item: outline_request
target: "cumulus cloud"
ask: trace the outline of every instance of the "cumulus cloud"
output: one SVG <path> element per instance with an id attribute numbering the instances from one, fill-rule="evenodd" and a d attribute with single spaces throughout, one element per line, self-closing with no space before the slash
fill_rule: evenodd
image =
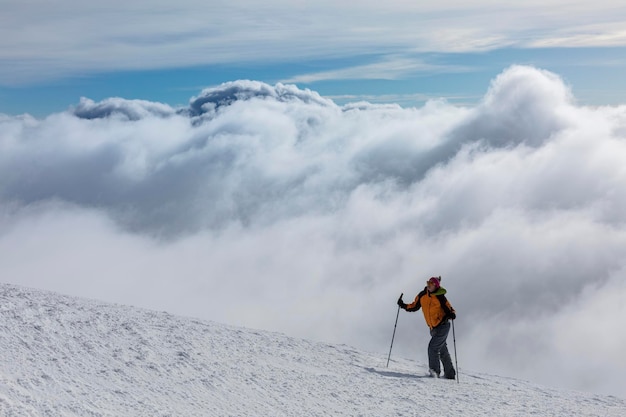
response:
<path id="1" fill-rule="evenodd" d="M 626 395 L 617 379 L 588 377 L 590 372 L 622 375 L 626 366 L 620 354 L 625 348 L 620 322 L 624 312 L 626 257 L 626 170 L 626 107 L 580 107 L 558 75 L 529 67 L 514 66 L 494 79 L 481 102 L 473 108 L 459 108 L 437 100 L 415 109 L 359 103 L 340 106 L 314 92 L 287 85 L 238 80 L 203 91 L 184 108 L 134 100 L 110 99 L 97 103 L 84 99 L 73 109 L 40 120 L 25 116 L 0 118 L 0 250 L 4 254 L 0 272 L 6 281 L 288 333 L 295 336 L 347 343 L 382 352 L 388 350 L 398 294 L 404 291 L 406 301 L 419 292 L 430 275 L 442 275 L 459 316 L 456 325 L 460 367 L 526 378 L 564 386 Z M 428 335 L 420 314 L 401 314 L 393 354 L 424 359 Z"/>

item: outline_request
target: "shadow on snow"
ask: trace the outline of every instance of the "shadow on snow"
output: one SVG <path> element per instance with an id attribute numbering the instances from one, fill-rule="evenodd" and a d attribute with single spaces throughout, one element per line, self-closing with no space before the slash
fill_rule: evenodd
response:
<path id="1" fill-rule="evenodd" d="M 430 378 L 430 375 L 420 375 L 405 373 L 391 371 L 383 370 L 379 370 L 371 367 L 367 367 L 363 369 L 367 370 L 366 371 L 388 377 L 401 378 Z"/>

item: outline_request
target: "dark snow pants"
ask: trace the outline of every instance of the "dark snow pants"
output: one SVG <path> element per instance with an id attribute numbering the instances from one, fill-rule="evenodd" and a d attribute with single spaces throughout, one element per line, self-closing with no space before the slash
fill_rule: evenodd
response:
<path id="1" fill-rule="evenodd" d="M 451 379 L 455 378 L 456 373 L 454 369 L 450 355 L 448 350 L 446 341 L 450 328 L 450 322 L 445 322 L 430 330 L 431 340 L 428 347 L 429 368 L 433 370 L 435 373 L 439 374 L 441 370 L 440 361 L 443 365 L 444 371 L 444 376 Z"/>

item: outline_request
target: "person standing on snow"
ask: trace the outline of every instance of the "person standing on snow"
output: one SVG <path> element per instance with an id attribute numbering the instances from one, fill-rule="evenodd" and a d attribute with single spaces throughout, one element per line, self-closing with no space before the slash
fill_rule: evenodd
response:
<path id="1" fill-rule="evenodd" d="M 429 372 L 431 377 L 439 377 L 441 369 L 441 361 L 444 369 L 444 377 L 448 379 L 455 379 L 456 375 L 448 349 L 446 341 L 450 328 L 449 320 L 454 320 L 456 317 L 455 311 L 445 296 L 447 291 L 440 285 L 441 277 L 431 277 L 427 282 L 427 286 L 418 294 L 413 302 L 407 305 L 403 301 L 401 295 L 398 302 L 399 307 L 409 312 L 413 312 L 417 311 L 421 308 L 426 322 L 430 329 L 431 340 L 428 346 Z"/>

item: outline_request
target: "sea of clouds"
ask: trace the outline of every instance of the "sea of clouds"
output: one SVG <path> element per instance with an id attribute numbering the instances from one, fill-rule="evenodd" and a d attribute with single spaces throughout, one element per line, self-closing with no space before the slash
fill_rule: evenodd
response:
<path id="1" fill-rule="evenodd" d="M 460 367 L 626 397 L 622 382 L 626 367 L 626 335 L 624 331 L 626 286 L 626 106 L 588 107 L 578 105 L 568 86 L 556 74 L 530 67 L 512 66 L 493 80 L 479 105 L 461 108 L 436 99 L 417 109 L 357 102 L 342 107 L 312 91 L 281 84 L 273 86 L 253 81 L 235 81 L 204 90 L 183 109 L 148 101 L 111 98 L 97 103 L 85 98 L 69 110 L 43 118 L 0 115 L 0 275 L 3 281 L 282 332 L 311 339 L 346 343 L 381 352 L 389 349 L 399 293 L 409 302 L 432 275 L 440 275 L 458 315 L 455 326 Z M 420 313 L 400 314 L 393 354 L 425 360 L 429 335 Z"/>

